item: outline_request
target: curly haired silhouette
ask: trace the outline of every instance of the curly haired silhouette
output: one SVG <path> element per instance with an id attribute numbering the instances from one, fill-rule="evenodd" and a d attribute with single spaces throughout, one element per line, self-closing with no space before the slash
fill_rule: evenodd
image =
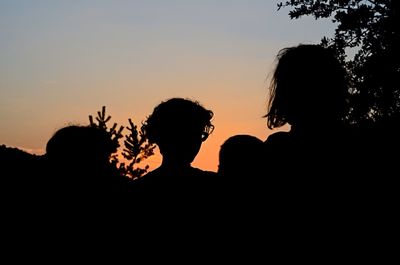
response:
<path id="1" fill-rule="evenodd" d="M 155 143 L 158 147 L 162 156 L 162 164 L 156 169 L 143 176 L 137 182 L 138 192 L 143 191 L 150 194 L 155 192 L 160 196 L 167 193 L 173 196 L 184 193 L 191 196 L 202 189 L 207 181 L 212 181 L 212 177 L 216 176 L 216 172 L 205 171 L 191 166 L 192 162 L 198 153 L 202 144 L 212 132 L 214 128 L 211 122 L 213 116 L 213 112 L 201 106 L 199 102 L 182 98 L 173 98 L 164 101 L 155 107 L 153 112 L 147 119 L 144 125 L 144 132 L 151 143 Z"/>

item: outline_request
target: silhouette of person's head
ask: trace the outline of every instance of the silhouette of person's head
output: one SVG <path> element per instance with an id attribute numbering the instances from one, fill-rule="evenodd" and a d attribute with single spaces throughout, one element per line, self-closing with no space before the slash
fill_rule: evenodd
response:
<path id="1" fill-rule="evenodd" d="M 218 173 L 224 176 L 233 176 L 246 177 L 250 174 L 257 173 L 257 170 L 260 165 L 262 157 L 262 153 L 264 149 L 263 141 L 258 138 L 254 136 L 248 135 L 236 135 L 228 138 L 221 146 L 219 154 L 219 160 Z"/>
<path id="2" fill-rule="evenodd" d="M 109 164 L 110 155 L 117 150 L 116 142 L 115 144 L 106 132 L 96 127 L 71 125 L 58 130 L 49 140 L 46 147 L 46 156 L 49 162 L 55 167 L 61 171 L 56 173 L 68 171 L 67 172 L 75 171 L 75 173 L 98 173 L 105 169 Z"/>
<path id="3" fill-rule="evenodd" d="M 145 122 L 144 131 L 148 138 L 149 142 L 157 144 L 163 157 L 163 165 L 177 165 L 181 166 L 188 165 L 193 161 L 200 149 L 202 142 L 206 140 L 209 134 L 213 131 L 214 127 L 211 122 L 213 116 L 213 112 L 204 108 L 196 101 L 180 98 L 173 98 L 159 104 Z"/>
<path id="4" fill-rule="evenodd" d="M 287 123 L 294 127 L 303 128 L 313 126 L 329 127 L 336 126 L 343 117 L 346 105 L 346 95 L 348 91 L 346 83 L 346 76 L 345 71 L 341 64 L 335 56 L 332 50 L 325 48 L 320 45 L 302 44 L 297 46 L 282 49 L 278 54 L 277 59 L 278 61 L 271 82 L 269 104 L 269 110 L 267 114 L 267 124 L 270 129 L 280 127 Z"/>

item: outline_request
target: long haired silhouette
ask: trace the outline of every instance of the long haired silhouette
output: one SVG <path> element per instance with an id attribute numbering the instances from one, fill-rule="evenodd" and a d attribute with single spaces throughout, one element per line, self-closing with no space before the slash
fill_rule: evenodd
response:
<path id="1" fill-rule="evenodd" d="M 346 81 L 346 72 L 331 50 L 318 45 L 306 44 L 301 44 L 297 46 L 282 49 L 277 56 L 278 62 L 271 81 L 268 113 L 266 114 L 267 124 L 270 129 L 276 128 L 288 123 L 293 126 L 336 126 L 344 116 L 346 108 L 346 96 L 348 92 Z"/>

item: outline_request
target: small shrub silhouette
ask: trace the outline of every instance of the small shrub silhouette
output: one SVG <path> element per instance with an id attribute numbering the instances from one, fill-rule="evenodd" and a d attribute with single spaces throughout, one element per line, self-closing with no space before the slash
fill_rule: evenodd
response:
<path id="1" fill-rule="evenodd" d="M 134 179 L 140 178 L 143 175 L 149 170 L 149 165 L 141 166 L 138 165 L 143 161 L 154 154 L 155 145 L 149 143 L 147 138 L 143 132 L 143 123 L 140 129 L 133 123 L 131 119 L 128 119 L 129 123 L 127 129 L 129 133 L 125 135 L 122 133 L 125 127 L 123 126 L 119 126 L 116 122 L 110 127 L 107 126 L 111 119 L 111 115 L 106 115 L 106 108 L 104 105 L 101 111 L 97 111 L 97 116 L 94 120 L 92 115 L 89 115 L 90 126 L 98 128 L 106 132 L 114 143 L 117 151 L 117 149 L 122 146 L 119 143 L 120 139 L 124 138 L 122 155 L 127 161 L 127 163 L 121 162 L 118 157 L 118 152 L 113 153 L 111 156 L 110 162 L 121 175 Z"/>

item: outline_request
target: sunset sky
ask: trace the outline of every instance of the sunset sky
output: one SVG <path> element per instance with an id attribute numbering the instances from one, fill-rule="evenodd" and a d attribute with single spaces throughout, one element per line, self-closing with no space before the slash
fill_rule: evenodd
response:
<path id="1" fill-rule="evenodd" d="M 206 108 L 213 110 L 215 130 L 202 147 L 193 165 L 206 170 L 217 170 L 219 146 L 230 136 L 237 134 L 250 134 L 265 140 L 270 133 L 263 117 L 267 107 L 267 81 L 274 65 L 274 58 L 279 49 L 301 43 L 318 43 L 323 36 L 332 36 L 334 25 L 328 20 L 315 20 L 311 17 L 298 20 L 290 20 L 287 9 L 277 11 L 276 4 L 280 1 L 268 0 L 86 0 L 79 1 L 28 0 L 0 0 L 0 144 L 20 148 L 33 153 L 42 154 L 48 140 L 55 131 L 69 124 L 88 124 L 88 114 L 95 114 L 104 104 L 113 121 L 126 126 L 130 117 L 136 124 L 145 119 L 159 102 L 172 97 L 182 97 L 197 100 Z M 157 167 L 161 160 L 158 154 L 147 161 L 151 168 Z"/>

